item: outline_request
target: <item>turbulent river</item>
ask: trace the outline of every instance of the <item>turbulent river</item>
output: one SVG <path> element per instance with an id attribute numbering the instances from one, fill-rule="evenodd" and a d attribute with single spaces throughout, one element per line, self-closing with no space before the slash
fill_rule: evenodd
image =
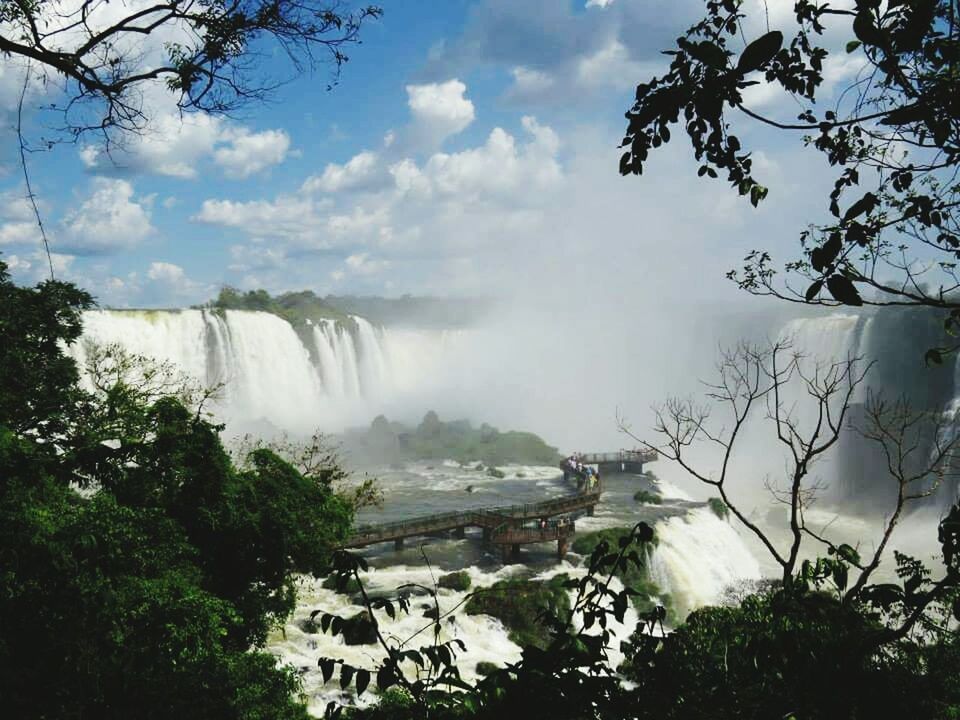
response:
<path id="1" fill-rule="evenodd" d="M 681 614 L 701 605 L 722 603 L 729 593 L 760 579 L 760 567 L 732 526 L 716 517 L 704 504 L 691 501 L 683 492 L 662 482 L 663 506 L 641 505 L 632 500 L 639 480 L 632 476 L 612 476 L 604 480 L 604 493 L 593 517 L 577 518 L 577 533 L 633 524 L 643 519 L 655 525 L 659 540 L 650 562 L 653 578 L 670 596 Z M 539 501 L 572 493 L 555 467 L 505 466 L 502 480 L 449 461 L 441 463 L 415 463 L 375 472 L 386 495 L 383 510 L 365 510 L 357 522 L 387 522 L 431 513 Z M 532 573 L 539 580 L 561 573 L 582 577 L 581 557 L 571 552 L 564 561 L 557 561 L 555 543 L 522 546 L 522 563 L 503 565 L 498 550 L 481 542 L 478 530 L 468 530 L 465 538 L 439 537 L 410 539 L 403 550 L 395 551 L 392 542 L 360 550 L 372 567 L 363 580 L 369 592 L 387 594 L 406 582 L 432 586 L 435 579 L 446 572 L 464 569 L 470 574 L 473 591 L 518 574 Z M 338 637 L 305 631 L 310 613 L 315 609 L 349 618 L 364 609 L 350 595 L 323 588 L 319 582 L 305 577 L 301 582 L 299 606 L 293 618 L 271 637 L 268 649 L 301 671 L 311 712 L 320 715 L 329 700 L 353 701 L 341 692 L 336 679 L 324 684 L 316 662 L 321 657 L 338 657 L 355 666 L 373 669 L 384 654 L 377 645 L 348 646 Z M 498 620 L 486 615 L 468 615 L 460 609 L 443 619 L 443 639 L 460 638 L 468 649 L 458 657 L 458 667 L 466 680 L 477 679 L 476 664 L 483 661 L 501 664 L 519 659 L 521 649 L 508 639 L 508 633 Z M 391 621 L 383 612 L 376 613 L 386 636 L 405 639 L 431 625 L 423 613 L 431 607 L 429 597 L 413 597 L 410 614 Z M 610 655 L 615 664 L 619 662 L 618 640 L 626 639 L 638 618 L 630 609 L 623 625 L 612 628 L 617 637 Z M 463 604 L 468 593 L 439 589 L 439 603 L 442 614 Z M 430 641 L 429 629 L 412 641 L 413 647 Z"/>

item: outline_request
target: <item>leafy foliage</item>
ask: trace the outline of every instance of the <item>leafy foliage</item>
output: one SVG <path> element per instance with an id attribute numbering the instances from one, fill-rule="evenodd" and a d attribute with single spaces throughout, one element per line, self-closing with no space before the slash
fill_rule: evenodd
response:
<path id="1" fill-rule="evenodd" d="M 506 579 L 475 593 L 464 607 L 467 614 L 486 614 L 498 618 L 508 630 L 510 640 L 523 647 L 546 648 L 550 641 L 550 629 L 539 622 L 541 612 L 546 610 L 553 615 L 565 619 L 569 617 L 570 603 L 566 588 L 568 577 L 564 575 L 557 575 L 546 581 L 523 579 Z"/>
<path id="2" fill-rule="evenodd" d="M 163 392 L 165 376 L 151 369 L 131 374 L 123 356 L 96 365 L 110 371 L 94 380 L 94 392 L 81 390 L 75 365 L 63 352 L 63 344 L 78 338 L 81 310 L 90 304 L 89 295 L 52 281 L 32 289 L 14 287 L 0 262 L 0 474 L 0 617 L 4 629 L 0 643 L 0 694 L 13 717 L 303 718 L 296 676 L 259 651 L 270 628 L 290 615 L 296 599 L 294 573 L 324 573 L 332 551 L 350 531 L 352 508 L 317 477 L 306 477 L 271 451 L 255 450 L 245 468 L 237 469 L 222 446 L 218 428 L 205 419 L 201 406 L 191 407 Z"/>
<path id="3" fill-rule="evenodd" d="M 634 494 L 633 498 L 637 503 L 659 505 L 663 502 L 661 496 L 648 490 L 639 490 Z"/>
<path id="4" fill-rule="evenodd" d="M 110 137 L 114 131 L 138 131 L 144 128 L 143 87 L 157 81 L 173 95 L 180 110 L 222 114 L 232 111 L 248 100 L 261 100 L 277 85 L 257 72 L 256 56 L 276 50 L 287 55 L 297 71 L 314 65 L 321 50 L 335 67 L 333 82 L 347 59 L 345 47 L 357 43 L 363 22 L 380 17 L 383 11 L 373 6 L 346 12 L 339 4 L 298 0 L 256 0 L 242 5 L 205 1 L 197 3 L 159 2 L 118 9 L 90 0 L 69 8 L 56 8 L 48 2 L 0 1 L 0 52 L 40 65 L 44 73 L 64 78 L 68 97 L 62 107 L 65 128 L 74 137 L 93 129 Z M 159 53 L 134 51 L 151 42 L 153 36 Z M 88 104 L 94 107 L 92 114 L 83 111 Z"/>
<path id="5" fill-rule="evenodd" d="M 555 465 L 560 459 L 559 452 L 534 433 L 511 431 L 502 432 L 486 423 L 477 428 L 467 420 L 441 421 L 435 411 L 428 411 L 416 429 L 381 416 L 376 417 L 366 431 L 353 431 L 342 437 L 345 447 L 361 452 L 367 457 L 377 457 L 384 461 L 452 459 L 464 463 L 481 461 L 475 469 L 482 470 L 486 464 L 488 474 L 494 477 L 505 476 L 495 466 L 511 463 Z"/>
<path id="6" fill-rule="evenodd" d="M 269 312 L 283 318 L 296 327 L 308 321 L 316 322 L 325 319 L 336 320 L 352 328 L 353 323 L 349 315 L 310 291 L 284 293 L 275 297 L 261 289 L 242 292 L 228 286 L 221 289 L 216 299 L 210 303 L 210 307 L 219 310 L 239 310 Z"/>
<path id="7" fill-rule="evenodd" d="M 468 590 L 471 586 L 471 579 L 468 571 L 458 571 L 442 575 L 437 581 L 437 587 L 449 589 L 460 592 Z"/>
<path id="8" fill-rule="evenodd" d="M 712 512 L 721 520 L 726 520 L 729 516 L 730 512 L 726 503 L 721 498 L 713 497 L 708 499 L 707 503 Z"/>
<path id="9" fill-rule="evenodd" d="M 641 174 L 651 152 L 672 140 L 670 128 L 679 124 L 687 132 L 701 175 L 716 178 L 722 173 L 733 188 L 756 206 L 769 192 L 755 176 L 752 153 L 732 131 L 732 116 L 739 115 L 786 133 L 801 133 L 808 148 L 821 154 L 838 175 L 826 201 L 829 218 L 800 233 L 800 257 L 785 264 L 786 281 L 782 282 L 767 251 L 755 249 L 729 277 L 749 292 L 801 302 L 829 305 L 922 305 L 947 310 L 946 327 L 953 333 L 960 318 L 959 283 L 955 271 L 960 252 L 956 171 L 960 158 L 957 51 L 960 34 L 956 3 L 950 0 L 880 3 L 873 0 L 856 0 L 847 8 L 805 0 L 795 3 L 793 34 L 773 30 L 747 41 L 744 4 L 733 0 L 708 0 L 705 17 L 677 40 L 668 73 L 640 84 L 628 120 L 620 172 Z M 759 83 L 775 86 L 793 97 L 802 110 L 795 121 L 771 117 L 747 107 L 744 90 Z M 864 66 L 848 88 L 836 94 L 837 101 L 816 109 L 830 60 Z M 844 49 L 820 46 L 828 29 L 849 38 Z"/>

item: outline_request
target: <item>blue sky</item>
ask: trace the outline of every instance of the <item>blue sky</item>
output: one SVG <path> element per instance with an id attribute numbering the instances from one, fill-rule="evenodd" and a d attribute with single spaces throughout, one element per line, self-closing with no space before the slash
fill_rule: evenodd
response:
<path id="1" fill-rule="evenodd" d="M 720 183 L 699 179 L 682 139 L 657 157 L 644 178 L 618 178 L 616 148 L 635 86 L 663 65 L 661 53 L 703 8 L 696 0 L 448 0 L 426 3 L 384 1 L 385 17 L 364 27 L 362 45 L 351 49 L 338 86 L 327 92 L 328 71 L 322 67 L 283 86 L 268 104 L 245 107 L 238 118 L 179 117 L 161 90 L 147 92 L 154 122 L 142 137 L 131 137 L 108 158 L 92 137 L 29 155 L 30 169 L 55 256 L 57 275 L 87 287 L 103 304 L 118 306 L 176 306 L 204 301 L 225 284 L 276 291 L 310 288 L 320 293 L 493 295 L 507 293 L 549 299 L 585 277 L 614 303 L 633 298 L 642 284 L 644 302 L 679 292 L 690 298 L 731 297 L 723 275 L 750 247 L 791 244 L 811 211 L 821 211 L 807 184 L 826 182 L 824 171 L 800 151 L 799 139 L 777 139 L 749 126 L 740 134 L 763 145 L 756 162 L 773 189 L 767 206 L 755 211 Z M 6 123 L 0 171 L 0 251 L 19 281 L 42 279 L 46 266 L 27 204 L 11 128 L 22 69 L 10 60 L 0 70 L 0 104 Z M 27 137 L 37 144 L 53 119 L 37 110 L 55 91 L 37 86 L 28 95 Z M 759 90 L 755 102 L 794 115 L 796 106 Z M 772 22 L 789 17 L 790 1 L 771 0 Z M 839 83 L 856 71 L 841 62 L 829 70 L 831 83 Z M 262 65 L 271 76 L 290 71 L 278 57 Z"/>

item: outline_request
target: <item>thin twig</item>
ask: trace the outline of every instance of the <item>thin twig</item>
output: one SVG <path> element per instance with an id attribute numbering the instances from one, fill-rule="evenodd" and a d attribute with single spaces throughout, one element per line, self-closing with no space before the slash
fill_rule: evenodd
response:
<path id="1" fill-rule="evenodd" d="M 28 59 L 22 90 L 19 97 L 17 112 L 17 132 L 21 164 L 27 192 L 27 197 L 31 204 L 37 222 L 48 261 L 51 282 L 55 280 L 53 264 L 48 240 L 36 200 L 32 188 L 26 160 L 26 146 L 22 130 L 22 124 L 23 106 L 31 74 L 31 65 Z"/>

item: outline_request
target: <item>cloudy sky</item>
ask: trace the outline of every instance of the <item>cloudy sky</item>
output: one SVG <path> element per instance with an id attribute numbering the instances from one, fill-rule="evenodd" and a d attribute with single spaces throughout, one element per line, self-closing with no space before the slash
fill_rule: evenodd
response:
<path id="1" fill-rule="evenodd" d="M 423 3 L 384 0 L 385 17 L 364 27 L 364 45 L 352 49 L 339 85 L 328 91 L 329 73 L 323 67 L 282 87 L 269 104 L 245 107 L 239 117 L 179 116 L 160 90 L 148 94 L 154 122 L 142 136 L 129 138 L 108 155 L 93 136 L 28 155 L 35 189 L 50 237 L 57 276 L 79 282 L 107 306 L 174 306 L 204 301 L 223 285 L 279 291 L 309 288 L 321 293 L 494 295 L 519 294 L 549 300 L 576 287 L 618 303 L 683 298 L 692 302 L 733 297 L 723 274 L 751 247 L 789 247 L 821 196 L 806 189 L 828 178 L 796 139 L 775 138 L 752 126 L 737 128 L 745 141 L 757 143 L 756 164 L 772 196 L 756 211 L 717 181 L 699 180 L 687 146 L 677 141 L 653 161 L 643 178 L 619 178 L 617 146 L 635 85 L 663 68 L 665 50 L 703 7 L 697 0 L 457 0 Z M 9 62 L 0 67 L 0 104 L 5 124 L 0 163 L 0 251 L 19 281 L 32 282 L 48 272 L 25 193 L 12 127 L 22 69 Z M 34 110 L 49 100 L 50 90 L 35 86 L 28 95 L 25 132 L 35 146 L 50 133 L 51 117 Z M 797 105 L 760 87 L 752 104 L 793 115 Z M 857 70 L 840 59 L 827 67 L 828 87 Z M 769 0 L 771 24 L 788 18 L 792 0 Z"/>

